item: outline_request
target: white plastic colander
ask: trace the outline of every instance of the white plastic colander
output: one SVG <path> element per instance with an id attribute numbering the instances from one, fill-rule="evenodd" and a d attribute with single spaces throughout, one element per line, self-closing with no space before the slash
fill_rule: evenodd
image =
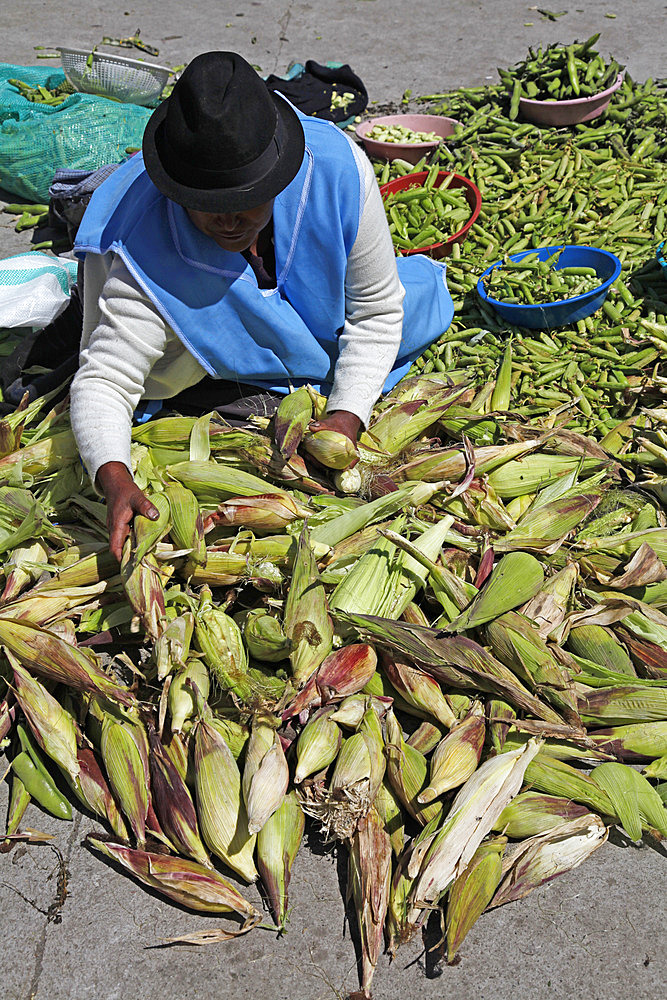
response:
<path id="1" fill-rule="evenodd" d="M 113 54 L 93 52 L 92 65 L 86 66 L 90 56 L 90 50 L 62 47 L 58 47 L 61 57 L 62 67 L 69 82 L 77 91 L 112 98 L 122 102 L 147 106 L 154 105 L 167 82 L 171 71 L 168 67 L 153 64 Z"/>

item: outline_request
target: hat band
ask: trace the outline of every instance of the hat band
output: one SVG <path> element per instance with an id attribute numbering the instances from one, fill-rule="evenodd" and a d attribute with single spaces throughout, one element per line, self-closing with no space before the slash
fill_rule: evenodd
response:
<path id="1" fill-rule="evenodd" d="M 173 179 L 190 187 L 205 189 L 215 189 L 252 186 L 262 180 L 278 165 L 284 150 L 285 127 L 280 115 L 278 114 L 276 130 L 268 146 L 258 157 L 242 166 L 227 169 L 219 168 L 209 168 L 183 160 L 172 148 L 169 172 Z"/>

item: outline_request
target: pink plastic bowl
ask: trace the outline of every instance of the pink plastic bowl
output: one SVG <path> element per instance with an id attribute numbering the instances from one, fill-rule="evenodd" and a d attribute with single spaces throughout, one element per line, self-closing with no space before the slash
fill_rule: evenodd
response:
<path id="1" fill-rule="evenodd" d="M 524 118 L 537 124 L 553 126 L 562 126 L 578 124 L 596 118 L 608 107 L 612 96 L 620 87 L 623 81 L 623 74 L 618 74 L 615 84 L 596 95 L 564 101 L 543 101 L 521 98 L 519 105 L 520 113 Z"/>
<path id="2" fill-rule="evenodd" d="M 448 138 L 461 123 L 456 120 L 435 115 L 400 114 L 374 118 L 360 123 L 356 128 L 356 134 L 363 142 L 367 152 L 371 156 L 391 160 L 399 158 L 415 165 L 426 154 L 437 147 L 439 143 L 435 141 L 416 143 L 396 143 L 382 142 L 367 138 L 367 133 L 376 125 L 400 125 L 413 131 L 434 132 L 442 138 Z"/>

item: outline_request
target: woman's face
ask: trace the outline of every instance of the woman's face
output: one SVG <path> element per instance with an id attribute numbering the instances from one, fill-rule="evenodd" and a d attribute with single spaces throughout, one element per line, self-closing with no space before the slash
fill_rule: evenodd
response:
<path id="1" fill-rule="evenodd" d="M 253 246 L 260 232 L 268 223 L 271 217 L 273 208 L 273 200 L 251 209 L 227 214 L 208 213 L 187 209 L 190 219 L 200 231 L 211 238 L 223 249 L 232 252 L 241 252 Z"/>

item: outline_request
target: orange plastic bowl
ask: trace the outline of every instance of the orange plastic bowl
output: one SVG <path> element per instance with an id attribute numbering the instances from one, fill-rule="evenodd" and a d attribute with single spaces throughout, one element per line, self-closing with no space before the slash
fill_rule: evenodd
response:
<path id="1" fill-rule="evenodd" d="M 443 139 L 449 137 L 461 123 L 456 120 L 436 115 L 416 114 L 399 114 L 373 118 L 363 122 L 356 127 L 356 134 L 363 143 L 369 156 L 391 160 L 399 158 L 415 165 L 426 154 L 438 147 L 440 141 L 431 141 L 416 143 L 395 143 L 378 141 L 367 137 L 367 133 L 376 125 L 400 125 L 413 131 L 434 132 Z"/>
<path id="2" fill-rule="evenodd" d="M 467 202 L 471 208 L 471 215 L 463 227 L 445 241 L 414 249 L 401 251 L 402 257 L 420 253 L 427 254 L 436 259 L 450 255 L 454 244 L 464 242 L 470 229 L 478 217 L 481 209 L 482 201 L 481 193 L 475 184 L 461 175 L 447 171 L 440 171 L 437 176 L 433 188 L 438 188 L 448 176 L 452 175 L 452 181 L 448 184 L 449 189 L 458 188 L 464 188 Z M 404 175 L 388 183 L 380 188 L 383 200 L 390 194 L 423 185 L 428 175 L 427 171 Z"/>
<path id="3" fill-rule="evenodd" d="M 537 124 L 557 127 L 578 124 L 594 119 L 606 110 L 611 100 L 612 95 L 619 89 L 623 81 L 623 74 L 618 74 L 616 81 L 612 86 L 603 91 L 591 96 L 564 101 L 543 101 L 521 98 L 519 105 L 520 114 L 526 119 Z"/>

